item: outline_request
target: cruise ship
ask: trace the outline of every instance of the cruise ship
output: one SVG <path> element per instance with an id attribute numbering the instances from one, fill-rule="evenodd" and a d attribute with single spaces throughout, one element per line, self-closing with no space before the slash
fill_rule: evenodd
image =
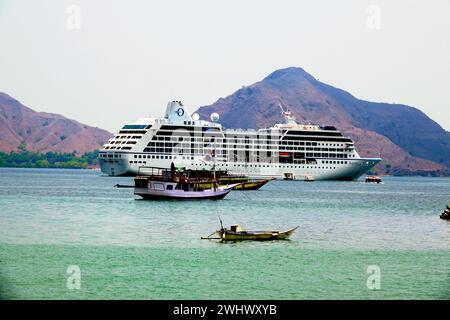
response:
<path id="1" fill-rule="evenodd" d="M 268 177 L 296 179 L 333 180 L 355 180 L 382 160 L 379 158 L 361 158 L 355 149 L 354 142 L 332 126 L 323 126 L 297 123 L 291 112 L 280 107 L 284 120 L 270 128 L 256 130 L 224 129 L 218 122 L 220 116 L 216 113 L 211 114 L 210 120 L 201 120 L 198 114 L 190 114 L 184 105 L 179 101 L 168 102 L 164 118 L 142 118 L 131 124 L 124 125 L 103 147 L 98 154 L 102 173 L 112 176 L 135 175 L 144 174 L 153 167 L 162 168 L 170 168 L 173 162 L 175 166 L 193 170 L 215 170 L 226 171 L 231 174 L 244 175 L 254 178 L 263 178 Z"/>

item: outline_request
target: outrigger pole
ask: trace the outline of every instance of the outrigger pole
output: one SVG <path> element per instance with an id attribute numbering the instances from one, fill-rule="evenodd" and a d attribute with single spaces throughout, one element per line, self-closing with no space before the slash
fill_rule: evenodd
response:
<path id="1" fill-rule="evenodd" d="M 213 235 L 217 233 L 217 231 L 215 231 L 206 237 L 201 237 L 202 240 L 208 239 L 206 240 L 213 239 L 221 239 L 220 237 L 212 238 L 210 237 Z"/>
<path id="2" fill-rule="evenodd" d="M 202 240 L 215 239 L 221 240 L 222 239 L 221 237 L 217 237 L 213 238 L 211 236 L 219 232 L 220 231 L 215 231 L 206 237 L 201 237 Z M 223 225 L 223 223 L 219 215 L 218 217 L 220 222 L 221 228 L 221 230 L 224 230 Z"/>

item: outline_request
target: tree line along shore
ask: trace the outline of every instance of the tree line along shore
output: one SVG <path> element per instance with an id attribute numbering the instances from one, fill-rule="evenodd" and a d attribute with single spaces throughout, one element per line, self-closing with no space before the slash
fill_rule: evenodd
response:
<path id="1" fill-rule="evenodd" d="M 29 151 L 23 148 L 16 152 L 14 151 L 8 153 L 4 152 L 0 152 L 0 167 L 13 167 L 36 168 L 90 168 L 98 166 L 98 150 L 91 152 L 84 153 L 83 155 L 77 155 L 75 151 L 71 153 L 49 152 L 39 152 Z"/>

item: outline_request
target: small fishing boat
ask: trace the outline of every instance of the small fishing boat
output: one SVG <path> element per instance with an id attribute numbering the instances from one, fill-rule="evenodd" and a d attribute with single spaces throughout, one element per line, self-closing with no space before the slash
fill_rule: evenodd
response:
<path id="1" fill-rule="evenodd" d="M 219 185 L 218 179 L 212 178 L 202 178 L 190 176 L 190 171 L 183 172 L 176 170 L 173 165 L 170 170 L 163 168 L 148 167 L 151 169 L 151 174 L 146 176 L 135 176 L 134 194 L 140 196 L 145 199 L 177 199 L 181 200 L 190 199 L 223 199 L 237 184 L 233 184 L 225 187 Z M 208 188 L 202 187 L 208 184 Z"/>
<path id="2" fill-rule="evenodd" d="M 284 173 L 283 175 L 283 179 L 286 180 L 294 180 L 294 178 L 295 178 L 293 173 Z"/>
<path id="3" fill-rule="evenodd" d="M 248 240 L 257 241 L 280 240 L 287 240 L 294 233 L 298 226 L 292 229 L 285 231 L 249 231 L 245 230 L 241 225 L 237 224 L 231 226 L 230 229 L 223 228 L 222 221 L 220 220 L 221 225 L 221 229 L 214 232 L 207 237 L 201 239 L 219 239 L 222 241 L 241 241 Z M 210 238 L 215 234 L 216 234 L 220 237 L 216 238 Z"/>
<path id="4" fill-rule="evenodd" d="M 232 225 L 229 230 L 225 229 L 221 229 L 218 233 L 222 241 L 231 241 L 254 240 L 262 241 L 267 240 L 287 240 L 295 231 L 298 227 L 285 231 L 247 231 L 243 229 L 241 225 Z"/>
<path id="5" fill-rule="evenodd" d="M 366 177 L 365 182 L 368 183 L 381 183 L 382 181 L 382 179 L 378 176 L 370 175 Z"/>

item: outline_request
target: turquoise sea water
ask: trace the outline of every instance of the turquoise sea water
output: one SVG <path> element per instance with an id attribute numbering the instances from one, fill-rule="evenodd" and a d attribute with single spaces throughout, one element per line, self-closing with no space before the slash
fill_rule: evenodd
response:
<path id="1" fill-rule="evenodd" d="M 379 185 L 360 182 L 332 182 L 272 181 L 259 191 L 233 191 L 222 201 L 145 201 L 133 196 L 132 189 L 112 188 L 116 183 L 131 184 L 132 178 L 112 178 L 89 170 L 15 169 L 0 168 L 0 293 L 3 298 L 48 299 L 315 299 L 450 299 L 450 223 L 439 219 L 439 214 L 450 201 L 450 179 L 438 178 L 384 177 L 384 183 Z M 199 239 L 218 228 L 218 214 L 227 226 L 237 222 L 250 229 L 286 229 L 300 225 L 290 241 L 224 243 Z M 67 288 L 67 267 L 77 265 L 81 272 L 80 289 Z M 370 290 L 367 285 L 369 275 L 367 268 L 374 265 L 380 269 L 380 289 Z"/>

